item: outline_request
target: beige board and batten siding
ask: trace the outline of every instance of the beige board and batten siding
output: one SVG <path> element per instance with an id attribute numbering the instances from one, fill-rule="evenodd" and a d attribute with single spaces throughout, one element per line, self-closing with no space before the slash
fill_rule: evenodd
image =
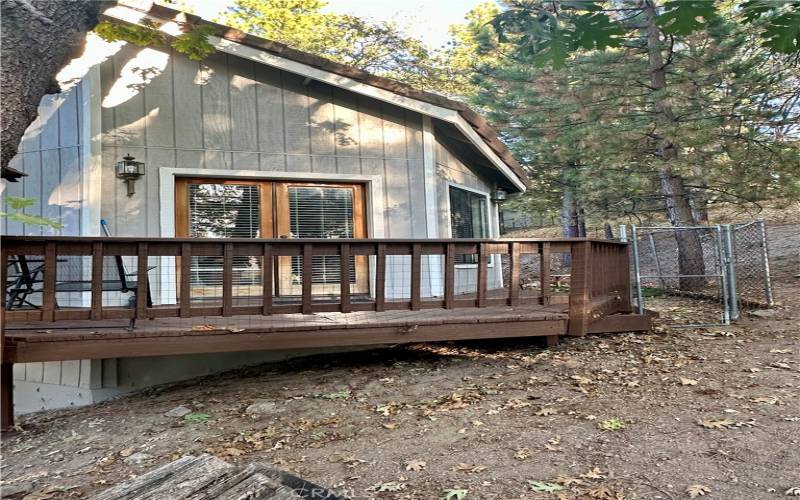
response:
<path id="1" fill-rule="evenodd" d="M 379 176 L 383 179 L 383 238 L 427 238 L 423 159 L 422 116 L 418 113 L 225 53 L 216 53 L 201 63 L 191 61 L 182 55 L 127 46 L 101 65 L 103 140 L 103 195 L 101 211 L 113 234 L 123 236 L 162 236 L 161 211 L 173 209 L 160 205 L 158 168 L 192 169 L 201 177 L 204 170 L 261 171 L 265 178 L 280 178 L 282 172 L 323 174 L 333 181 L 344 175 Z M 146 164 L 147 175 L 136 184 L 137 195 L 128 198 L 124 184 L 114 177 L 114 164 L 128 152 Z M 403 272 L 411 268 L 409 257 L 390 257 L 387 290 L 390 298 L 410 295 L 410 282 Z M 141 68 L 146 58 L 140 54 L 145 49 L 153 61 L 153 69 Z M 131 84 L 120 86 L 119 80 L 132 81 L 138 92 L 130 92 Z M 126 100 L 113 95 L 120 91 Z M 431 290 L 428 282 L 422 291 Z"/>
<path id="2" fill-rule="evenodd" d="M 38 116 L 27 129 L 19 146 L 18 153 L 10 162 L 10 166 L 29 174 L 15 182 L 4 182 L 3 209 L 8 210 L 5 196 L 32 198 L 35 204 L 25 209 L 26 214 L 44 216 L 61 222 L 65 226 L 59 229 L 10 221 L 0 217 L 0 233 L 11 235 L 81 235 L 80 207 L 82 203 L 82 138 L 80 132 L 83 120 L 81 103 L 84 84 L 80 83 L 66 92 L 44 96 L 37 110 Z"/>
<path id="3" fill-rule="evenodd" d="M 65 92 L 43 96 L 37 111 L 37 117 L 26 130 L 19 146 L 18 152 L 9 165 L 28 174 L 17 182 L 3 182 L 3 209 L 9 211 L 6 196 L 31 198 L 34 204 L 24 209 L 25 214 L 42 216 L 61 222 L 62 228 L 20 223 L 0 217 L 0 233 L 7 235 L 84 235 L 81 217 L 81 208 L 84 203 L 83 186 L 83 163 L 88 145 L 81 132 L 84 122 L 82 102 L 89 89 L 83 80 Z M 91 374 L 94 363 L 95 377 L 102 376 L 101 365 L 89 360 L 77 360 L 15 364 L 14 379 L 19 391 L 27 385 L 37 386 L 29 391 L 21 390 L 30 396 L 18 402 L 18 411 L 34 411 L 49 407 L 49 400 L 59 397 L 47 391 L 47 385 L 66 386 L 77 395 L 94 384 Z M 58 294 L 62 303 L 80 299 L 74 294 Z M 80 266 L 74 257 L 69 265 Z M 37 297 L 33 296 L 29 300 L 36 301 Z"/>

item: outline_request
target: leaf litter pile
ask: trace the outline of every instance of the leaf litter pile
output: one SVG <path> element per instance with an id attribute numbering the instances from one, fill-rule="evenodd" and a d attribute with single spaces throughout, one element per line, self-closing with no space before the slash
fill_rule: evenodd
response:
<path id="1" fill-rule="evenodd" d="M 152 390 L 90 407 L 41 413 L 21 419 L 18 432 L 3 437 L 3 494 L 30 500 L 83 497 L 187 454 L 211 453 L 231 463 L 268 462 L 357 499 L 583 499 L 594 500 L 713 498 L 725 499 L 774 499 L 800 495 L 800 286 L 792 271 L 776 277 L 781 307 L 767 317 L 746 316 L 737 326 L 711 329 L 671 329 L 662 325 L 649 334 L 624 334 L 564 339 L 558 347 L 547 349 L 536 339 L 524 340 L 421 345 L 317 356 L 223 374 Z M 680 306 L 671 298 L 661 312 L 666 316 Z"/>

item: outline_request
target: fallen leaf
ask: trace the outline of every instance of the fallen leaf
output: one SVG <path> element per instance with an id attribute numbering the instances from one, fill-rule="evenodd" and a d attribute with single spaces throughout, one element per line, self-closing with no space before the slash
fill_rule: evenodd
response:
<path id="1" fill-rule="evenodd" d="M 773 405 L 778 403 L 778 399 L 774 397 L 759 397 L 757 398 L 751 399 L 750 401 L 754 403 L 760 403 Z"/>
<path id="2" fill-rule="evenodd" d="M 515 450 L 516 452 L 514 456 L 515 459 L 520 460 L 524 460 L 530 457 L 530 451 L 527 447 L 523 447 Z"/>
<path id="3" fill-rule="evenodd" d="M 572 375 L 570 378 L 574 380 L 579 384 L 577 385 L 583 385 L 590 384 L 594 381 L 592 379 L 584 376 L 578 375 Z"/>
<path id="4" fill-rule="evenodd" d="M 407 461 L 406 467 L 405 467 L 407 471 L 420 471 L 424 469 L 425 469 L 426 465 L 427 465 L 425 461 L 419 460 L 412 460 L 408 462 Z"/>
<path id="5" fill-rule="evenodd" d="M 729 427 L 735 425 L 735 422 L 729 419 L 716 420 L 714 419 L 701 419 L 698 423 L 702 426 L 706 428 L 713 429 L 724 429 Z"/>
<path id="6" fill-rule="evenodd" d="M 537 492 L 542 492 L 551 493 L 562 490 L 564 487 L 556 483 L 552 483 L 537 481 L 528 481 L 531 490 Z"/>
<path id="7" fill-rule="evenodd" d="M 569 487 L 573 485 L 580 485 L 584 484 L 584 481 L 580 479 L 575 477 L 559 475 L 554 480 L 554 482 L 558 483 L 564 486 Z"/>
<path id="8" fill-rule="evenodd" d="M 443 491 L 443 500 L 463 500 L 468 495 L 468 490 L 464 489 L 448 489 Z"/>
<path id="9" fill-rule="evenodd" d="M 192 327 L 192 331 L 210 331 L 215 330 L 218 328 L 213 325 L 208 324 L 204 324 L 202 325 L 193 325 Z"/>
<path id="10" fill-rule="evenodd" d="M 393 481 L 389 482 L 379 483 L 369 488 L 368 487 L 368 491 L 381 492 L 396 492 L 404 490 L 407 486 L 406 483 Z"/>
<path id="11" fill-rule="evenodd" d="M 483 471 L 487 469 L 487 467 L 482 465 L 473 464 L 465 463 L 458 463 L 452 470 L 465 472 L 470 473 L 478 473 Z"/>
<path id="12" fill-rule="evenodd" d="M 689 494 L 690 498 L 695 498 L 699 496 L 703 496 L 707 493 L 711 492 L 710 488 L 706 486 L 698 484 L 688 485 L 685 491 Z"/>
<path id="13" fill-rule="evenodd" d="M 595 488 L 591 489 L 586 493 L 590 498 L 598 500 L 618 500 L 624 498 L 619 494 L 612 491 L 608 486 L 602 485 Z"/>
<path id="14" fill-rule="evenodd" d="M 545 416 L 554 415 L 558 413 L 558 409 L 551 407 L 544 407 L 534 413 L 536 414 L 534 415 L 541 416 Z"/>
<path id="15" fill-rule="evenodd" d="M 383 427 L 387 429 L 395 429 L 399 426 L 398 425 L 397 423 L 387 423 L 383 424 Z"/>
<path id="16" fill-rule="evenodd" d="M 601 479 L 605 478 L 605 474 L 602 470 L 597 467 L 593 467 L 589 472 L 580 475 L 581 478 L 588 479 Z"/>
<path id="17" fill-rule="evenodd" d="M 688 386 L 686 385 L 692 386 L 697 385 L 698 381 L 693 379 L 682 377 L 681 376 L 680 381 L 681 385 Z"/>

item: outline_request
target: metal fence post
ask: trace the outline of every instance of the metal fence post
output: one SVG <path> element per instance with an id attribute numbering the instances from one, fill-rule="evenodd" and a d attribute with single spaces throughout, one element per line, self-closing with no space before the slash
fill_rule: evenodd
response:
<path id="1" fill-rule="evenodd" d="M 636 225 L 631 225 L 631 237 L 632 251 L 634 259 L 634 272 L 636 281 L 637 307 L 639 314 L 644 314 L 644 304 L 640 274 L 640 264 L 637 237 L 637 229 Z"/>
<path id="2" fill-rule="evenodd" d="M 760 227 L 762 253 L 765 281 L 765 292 L 767 303 L 770 307 L 774 306 L 774 300 L 771 279 L 771 272 L 770 267 L 767 240 L 765 220 L 758 220 L 757 223 Z"/>
<path id="3" fill-rule="evenodd" d="M 724 270 L 727 276 L 729 311 L 730 320 L 734 321 L 738 319 L 739 315 L 737 290 L 736 281 L 736 257 L 732 237 L 732 229 L 730 224 L 726 224 L 721 226 L 723 236 L 724 250 Z"/>
<path id="4" fill-rule="evenodd" d="M 619 226 L 619 240 L 622 242 L 626 242 L 628 241 L 627 234 L 627 226 L 623 224 Z"/>
<path id="5" fill-rule="evenodd" d="M 730 324 L 730 309 L 728 284 L 727 275 L 727 266 L 724 239 L 722 233 L 722 226 L 718 225 L 714 226 L 717 238 L 717 254 L 719 277 L 719 285 L 722 296 L 723 311 L 722 318 L 722 324 L 726 325 Z"/>

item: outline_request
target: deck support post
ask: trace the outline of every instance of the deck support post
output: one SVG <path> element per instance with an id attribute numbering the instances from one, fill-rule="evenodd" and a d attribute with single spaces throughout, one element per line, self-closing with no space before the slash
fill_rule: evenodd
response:
<path id="1" fill-rule="evenodd" d="M 559 336 L 557 335 L 547 335 L 546 337 L 545 335 L 546 346 L 549 348 L 558 346 L 559 342 Z"/>
<path id="2" fill-rule="evenodd" d="M 14 424 L 13 397 L 13 363 L 1 363 L 0 368 L 0 429 L 4 431 L 9 430 Z"/>
<path id="3" fill-rule="evenodd" d="M 568 335 L 575 336 L 583 336 L 587 333 L 590 313 L 590 269 L 591 241 L 582 241 L 571 244 L 571 255 L 572 265 L 570 283 Z"/>

